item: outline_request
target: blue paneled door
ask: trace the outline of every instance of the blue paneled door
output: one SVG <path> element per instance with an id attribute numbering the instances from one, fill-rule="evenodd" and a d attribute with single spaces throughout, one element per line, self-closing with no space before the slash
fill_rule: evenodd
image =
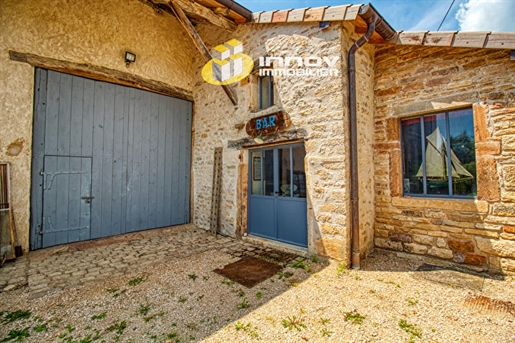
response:
<path id="1" fill-rule="evenodd" d="M 304 163 L 305 153 L 304 144 L 293 144 L 254 150 L 250 151 L 249 162 L 249 207 L 248 230 L 249 234 L 300 246 L 307 247 L 307 218 L 306 185 Z"/>
<path id="2" fill-rule="evenodd" d="M 187 101 L 128 87 L 37 68 L 35 84 L 31 201 L 31 250 L 67 243 L 186 223 L 190 221 L 191 103 Z"/>

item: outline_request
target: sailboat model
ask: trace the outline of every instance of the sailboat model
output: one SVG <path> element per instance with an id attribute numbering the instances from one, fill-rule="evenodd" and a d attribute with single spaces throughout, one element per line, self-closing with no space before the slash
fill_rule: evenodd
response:
<path id="1" fill-rule="evenodd" d="M 441 187 L 448 184 L 448 149 L 446 140 L 442 135 L 438 127 L 426 138 L 427 144 L 425 156 L 426 170 L 427 183 L 433 187 Z M 450 150 L 450 155 L 451 161 L 450 165 L 452 169 L 451 171 L 453 182 L 458 182 L 475 178 L 462 164 L 451 148 Z M 416 175 L 416 177 L 423 178 L 423 165 L 422 163 Z"/>

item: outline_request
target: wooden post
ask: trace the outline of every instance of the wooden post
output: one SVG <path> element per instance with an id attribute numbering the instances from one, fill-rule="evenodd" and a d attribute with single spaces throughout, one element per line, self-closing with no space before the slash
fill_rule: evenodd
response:
<path id="1" fill-rule="evenodd" d="M 169 1 L 168 4 L 176 16 L 179 21 L 185 29 L 192 39 L 195 45 L 203 57 L 205 58 L 206 62 L 212 59 L 212 56 L 209 50 L 205 45 L 193 26 L 180 6 L 174 1 Z M 236 106 L 238 102 L 236 94 L 230 86 L 226 85 L 222 85 L 222 87 L 232 103 Z"/>

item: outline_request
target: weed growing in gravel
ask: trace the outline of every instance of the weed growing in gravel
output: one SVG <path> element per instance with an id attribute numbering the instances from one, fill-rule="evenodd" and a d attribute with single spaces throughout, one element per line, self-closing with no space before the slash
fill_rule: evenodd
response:
<path id="1" fill-rule="evenodd" d="M 149 322 L 149 321 L 158 317 L 160 317 L 164 315 L 164 312 L 161 312 L 154 314 L 147 317 L 145 317 L 143 318 L 145 322 Z"/>
<path id="2" fill-rule="evenodd" d="M 322 328 L 320 332 L 322 335 L 322 337 L 331 337 L 331 336 L 333 333 L 334 332 L 330 331 L 325 327 L 323 328 Z"/>
<path id="3" fill-rule="evenodd" d="M 138 313 L 143 316 L 146 316 L 150 310 L 151 309 L 151 305 L 147 303 L 146 305 L 140 304 L 139 305 Z"/>
<path id="4" fill-rule="evenodd" d="M 67 332 L 71 333 L 76 330 L 74 329 L 76 328 L 69 326 L 71 325 L 68 325 L 64 327 L 69 331 Z"/>
<path id="5" fill-rule="evenodd" d="M 135 286 L 147 280 L 147 277 L 145 276 L 141 276 L 139 277 L 138 277 L 129 281 L 128 284 L 130 286 Z"/>
<path id="6" fill-rule="evenodd" d="M 303 260 L 297 260 L 290 266 L 293 268 L 298 269 L 302 269 L 309 273 L 310 271 L 311 273 L 311 266 L 308 264 Z"/>
<path id="7" fill-rule="evenodd" d="M 240 297 L 244 297 L 245 296 L 245 292 L 242 290 L 241 289 L 238 293 L 239 298 Z"/>
<path id="8" fill-rule="evenodd" d="M 28 311 L 22 310 L 18 310 L 11 312 L 7 313 L 3 319 L 4 324 L 6 322 L 10 323 L 18 320 L 30 318 L 31 314 L 31 312 L 27 310 Z M 2 312 L 2 317 L 4 313 L 5 312 Z"/>
<path id="9" fill-rule="evenodd" d="M 366 317 L 361 315 L 356 311 L 358 310 L 354 310 L 350 312 L 346 312 L 344 315 L 344 320 L 346 321 L 350 321 L 355 324 L 362 324 L 364 320 Z"/>
<path id="10" fill-rule="evenodd" d="M 398 284 L 394 282 L 390 281 L 385 281 L 382 279 L 377 279 L 377 281 L 382 282 L 386 284 L 390 284 L 394 285 L 398 288 L 400 288 L 402 287 Z"/>
<path id="11" fill-rule="evenodd" d="M 346 263 L 339 263 L 337 267 L 337 277 L 341 277 L 343 274 L 348 275 L 349 275 L 349 270 L 347 270 L 347 266 Z"/>
<path id="12" fill-rule="evenodd" d="M 256 294 L 256 298 L 260 299 L 262 296 L 262 292 L 257 292 Z"/>
<path id="13" fill-rule="evenodd" d="M 378 294 L 377 293 L 375 290 L 371 289 L 370 288 L 369 293 L 370 293 L 375 295 L 378 299 L 382 300 L 385 298 L 382 295 Z"/>
<path id="14" fill-rule="evenodd" d="M 237 308 L 239 309 L 243 309 L 248 308 L 249 304 L 247 300 L 248 299 L 243 299 L 243 301 L 239 304 L 238 304 Z"/>
<path id="15" fill-rule="evenodd" d="M 330 323 L 330 319 L 324 318 L 320 318 L 320 323 L 325 326 Z"/>
<path id="16" fill-rule="evenodd" d="M 106 316 L 106 312 L 103 312 L 97 315 L 93 315 L 91 318 L 91 320 L 97 320 L 102 319 Z"/>
<path id="17" fill-rule="evenodd" d="M 187 297 L 181 295 L 178 300 L 178 302 L 183 303 L 185 303 L 187 301 Z"/>
<path id="18" fill-rule="evenodd" d="M 235 284 L 235 282 L 231 280 L 227 279 L 224 279 L 220 282 L 223 284 L 230 285 L 228 286 Z"/>
<path id="19" fill-rule="evenodd" d="M 197 330 L 197 324 L 195 323 L 189 323 L 185 326 L 189 329 L 192 330 Z"/>
<path id="20" fill-rule="evenodd" d="M 189 279 L 192 279 L 194 281 L 199 277 L 195 274 L 190 274 L 188 275 Z"/>
<path id="21" fill-rule="evenodd" d="M 418 304 L 418 300 L 412 298 L 408 298 L 406 299 L 411 307 L 412 306 L 413 306 Z"/>
<path id="22" fill-rule="evenodd" d="M 199 301 L 203 299 L 204 297 L 204 295 L 199 295 L 201 296 L 198 296 L 196 300 Z"/>
<path id="23" fill-rule="evenodd" d="M 166 336 L 168 340 L 174 340 L 175 343 L 179 343 L 180 341 L 180 340 L 179 336 L 177 332 L 172 332 L 166 335 Z"/>
<path id="24" fill-rule="evenodd" d="M 194 341 L 196 338 L 194 336 L 190 335 L 189 334 L 189 339 L 190 341 Z"/>
<path id="25" fill-rule="evenodd" d="M 203 280 L 205 281 L 209 280 L 209 276 L 203 276 Z"/>
<path id="26" fill-rule="evenodd" d="M 300 332 L 302 329 L 308 327 L 304 323 L 304 318 L 300 317 L 298 318 L 295 316 L 291 316 L 293 317 L 288 316 L 285 320 L 284 318 L 281 323 L 282 323 L 283 327 L 288 329 L 289 330 L 295 329 Z"/>
<path id="27" fill-rule="evenodd" d="M 126 292 L 126 290 L 121 290 L 120 292 L 118 288 L 114 288 L 116 289 L 107 289 L 107 292 L 112 294 L 115 298 Z"/>
<path id="28" fill-rule="evenodd" d="M 410 334 L 410 336 L 409 343 L 414 342 L 416 337 L 421 339 L 422 335 L 422 330 L 414 325 L 410 324 L 405 320 L 401 319 L 403 320 L 400 320 L 398 326 L 406 332 Z"/>
<path id="29" fill-rule="evenodd" d="M 258 338 L 259 336 L 258 332 L 257 331 L 258 328 L 256 327 L 252 327 L 251 323 L 244 324 L 239 321 L 238 321 L 235 326 L 236 331 L 239 331 L 244 330 L 242 331 L 246 333 L 252 338 Z"/>
<path id="30" fill-rule="evenodd" d="M 312 254 L 314 255 L 311 255 L 311 260 L 313 263 L 317 263 L 319 262 L 318 257 L 316 254 Z"/>
<path id="31" fill-rule="evenodd" d="M 25 338 L 30 337 L 29 331 L 28 333 L 29 328 L 24 328 L 26 329 L 18 330 L 20 329 L 15 329 L 10 331 L 6 338 L 5 338 L 0 342 L 6 342 L 11 340 L 20 341 L 24 339 Z"/>
<path id="32" fill-rule="evenodd" d="M 37 332 L 41 332 L 46 331 L 44 332 L 48 331 L 47 324 L 48 323 L 43 323 L 45 324 L 37 325 L 38 326 L 34 327 L 34 331 Z"/>
<path id="33" fill-rule="evenodd" d="M 276 274 L 278 275 L 278 279 L 283 279 L 281 278 L 287 279 L 291 277 L 292 275 L 293 277 L 293 273 L 289 272 L 284 272 L 280 271 Z M 271 281 L 273 281 L 272 279 Z"/>

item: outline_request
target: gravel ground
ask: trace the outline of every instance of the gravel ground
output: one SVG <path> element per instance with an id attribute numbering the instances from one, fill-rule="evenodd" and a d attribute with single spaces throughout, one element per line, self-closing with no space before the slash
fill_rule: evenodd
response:
<path id="1" fill-rule="evenodd" d="M 337 262 L 298 261 L 273 277 L 249 289 L 225 279 L 212 271 L 238 259 L 227 254 L 210 251 L 105 281 L 46 295 L 41 298 L 30 300 L 30 293 L 25 289 L 0 294 L 0 341 L 15 337 L 27 342 L 202 342 L 326 342 L 515 342 L 515 280 L 512 276 L 502 280 L 473 276 L 452 271 L 415 271 L 423 262 L 397 257 L 391 253 L 379 251 L 366 260 L 361 271 L 349 271 Z"/>

